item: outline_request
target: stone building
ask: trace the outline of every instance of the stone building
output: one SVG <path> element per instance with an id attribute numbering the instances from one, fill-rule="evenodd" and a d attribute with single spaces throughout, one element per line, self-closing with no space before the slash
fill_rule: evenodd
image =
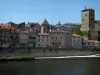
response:
<path id="1" fill-rule="evenodd" d="M 95 38 L 94 34 L 91 33 L 96 33 L 94 31 L 95 23 L 94 25 L 95 17 L 95 10 L 91 8 L 90 9 L 86 9 L 85 7 L 85 9 L 81 11 L 82 16 L 81 21 L 82 22 L 81 29 L 79 30 L 83 31 L 87 31 L 88 33 L 88 38 L 91 39 L 95 39 Z"/>
<path id="2" fill-rule="evenodd" d="M 11 30 L 9 29 L 4 28 L 0 28 L 0 47 L 2 48 L 6 48 L 7 46 L 7 48 L 11 46 L 12 42 L 11 41 Z"/>
<path id="3" fill-rule="evenodd" d="M 49 32 L 51 39 L 50 38 L 51 47 L 56 47 L 57 45 L 57 48 L 63 48 L 70 49 L 72 46 L 72 37 L 71 39 L 72 35 L 71 37 L 71 32 L 66 31 L 62 30 L 52 30 Z"/>
<path id="4" fill-rule="evenodd" d="M 100 49 L 100 42 L 96 40 L 84 40 L 83 45 L 84 48 L 89 49 Z"/>
<path id="5" fill-rule="evenodd" d="M 71 39 L 72 41 L 71 37 L 71 33 L 67 31 L 56 29 L 54 28 L 53 30 L 52 26 L 50 26 L 48 22 L 46 21 L 48 20 L 44 20 L 44 21 L 41 26 L 41 33 L 38 33 L 36 42 L 36 44 L 37 42 L 36 47 L 47 47 L 48 46 L 54 48 L 54 47 L 61 48 L 71 48 L 72 45 L 70 44 L 72 44 Z"/>
<path id="6" fill-rule="evenodd" d="M 29 47 L 34 48 L 36 47 L 36 33 L 32 32 L 24 31 L 18 33 L 19 41 L 19 45 L 22 47 L 24 47 L 29 48 L 27 47 L 31 48 Z"/>
<path id="7" fill-rule="evenodd" d="M 36 40 L 36 47 L 43 47 L 50 46 L 50 34 L 48 33 L 38 33 Z"/>

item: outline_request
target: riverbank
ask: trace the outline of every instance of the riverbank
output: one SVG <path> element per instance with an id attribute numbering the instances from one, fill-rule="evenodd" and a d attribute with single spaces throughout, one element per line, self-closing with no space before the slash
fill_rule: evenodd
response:
<path id="1" fill-rule="evenodd" d="M 73 57 L 76 56 L 83 56 L 94 55 L 99 56 L 100 54 L 99 55 L 100 52 L 98 52 L 94 50 L 95 51 L 83 50 L 65 50 L 61 51 L 63 50 L 55 51 L 50 51 L 52 52 L 48 51 L 45 52 L 41 50 L 32 50 L 29 52 L 28 52 L 24 50 L 23 51 L 21 50 L 17 50 L 13 52 L 0 52 L 0 61 L 9 61 L 7 60 L 12 61 L 16 61 L 27 60 L 31 60 L 40 59 L 42 57 L 47 57 L 47 58 L 51 57 L 52 59 L 52 57 L 57 58 L 61 57 L 59 58 L 63 57 L 63 58 L 71 56 Z"/>

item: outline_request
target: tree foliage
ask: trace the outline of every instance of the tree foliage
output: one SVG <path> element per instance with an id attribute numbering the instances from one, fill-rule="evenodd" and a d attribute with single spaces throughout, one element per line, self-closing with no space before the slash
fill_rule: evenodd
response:
<path id="1" fill-rule="evenodd" d="M 84 31 L 76 30 L 72 30 L 72 34 L 77 34 L 83 36 L 88 36 L 88 31 Z"/>

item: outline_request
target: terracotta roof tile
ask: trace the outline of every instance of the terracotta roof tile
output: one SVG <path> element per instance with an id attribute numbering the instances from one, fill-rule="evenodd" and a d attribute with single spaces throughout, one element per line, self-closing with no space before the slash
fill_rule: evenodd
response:
<path id="1" fill-rule="evenodd" d="M 45 19 L 43 23 L 41 24 L 44 25 L 48 25 L 49 24 L 46 19 Z"/>
<path id="2" fill-rule="evenodd" d="M 98 42 L 100 41 L 94 40 L 84 40 L 84 42 Z"/>
<path id="3" fill-rule="evenodd" d="M 0 24 L 0 27 L 3 28 L 11 28 L 11 24 Z"/>
<path id="4" fill-rule="evenodd" d="M 76 34 L 72 34 L 72 36 L 82 36 L 77 34 Z"/>

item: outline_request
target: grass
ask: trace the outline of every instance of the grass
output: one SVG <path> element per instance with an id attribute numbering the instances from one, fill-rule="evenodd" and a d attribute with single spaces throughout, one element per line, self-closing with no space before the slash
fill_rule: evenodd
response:
<path id="1" fill-rule="evenodd" d="M 36 58 L 33 56 L 11 56 L 9 57 L 0 57 L 0 61 L 14 61 L 27 60 L 32 60 Z"/>

